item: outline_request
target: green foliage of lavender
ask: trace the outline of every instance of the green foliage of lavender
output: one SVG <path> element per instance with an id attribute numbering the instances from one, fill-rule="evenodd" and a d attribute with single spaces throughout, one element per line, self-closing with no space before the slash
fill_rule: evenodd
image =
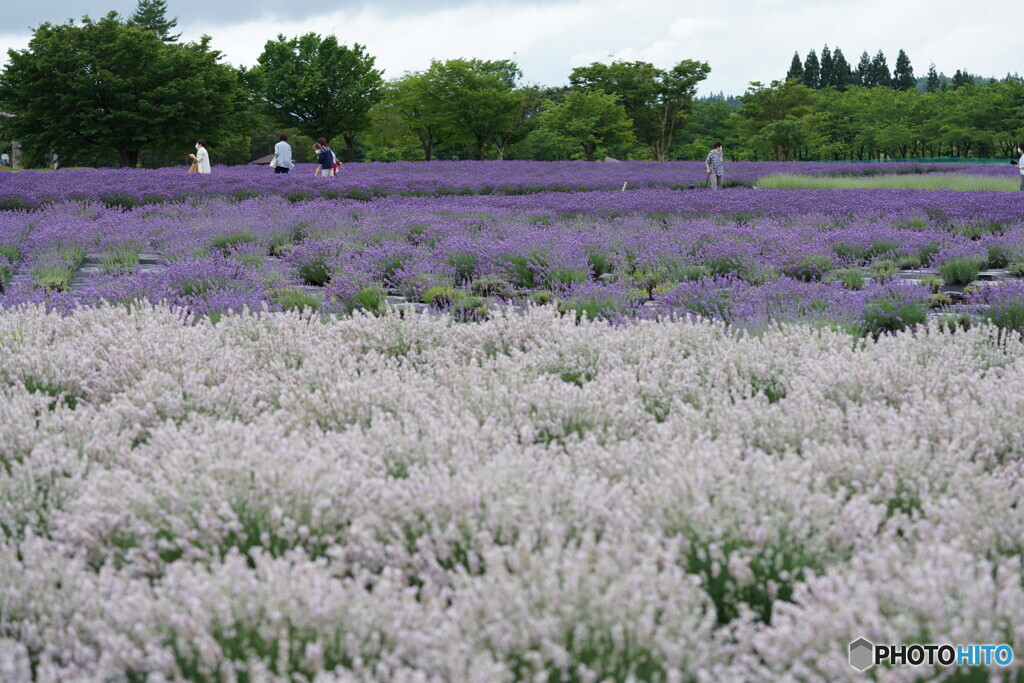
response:
<path id="1" fill-rule="evenodd" d="M 981 259 L 968 257 L 966 258 L 957 258 L 946 261 L 940 267 L 940 273 L 943 279 L 947 284 L 956 285 L 964 285 L 969 284 L 976 279 L 981 269 Z"/>
<path id="2" fill-rule="evenodd" d="M 825 175 L 795 175 L 775 174 L 764 177 L 757 181 L 757 187 L 767 189 L 906 189 L 972 191 L 995 191 L 1010 192 L 1019 190 L 1019 184 L 1011 177 L 995 177 L 984 175 L 974 175 L 963 173 L 938 173 L 916 175 L 910 174 L 888 175 L 876 175 L 864 177 L 856 177 Z"/>

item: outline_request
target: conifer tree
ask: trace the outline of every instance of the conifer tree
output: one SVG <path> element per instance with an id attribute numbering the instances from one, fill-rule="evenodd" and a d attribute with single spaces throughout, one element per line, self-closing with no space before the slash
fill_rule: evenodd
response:
<path id="1" fill-rule="evenodd" d="M 167 9 L 166 0 L 139 0 L 135 11 L 126 23 L 130 26 L 135 26 L 152 31 L 166 43 L 176 42 L 180 37 L 180 33 L 171 36 L 170 32 L 177 26 L 177 18 L 168 20 L 166 15 Z"/>
<path id="2" fill-rule="evenodd" d="M 827 44 L 822 48 L 820 63 L 820 72 L 819 87 L 822 88 L 835 85 L 835 77 L 833 56 L 830 49 Z"/>
<path id="3" fill-rule="evenodd" d="M 809 88 L 815 89 L 819 87 L 820 81 L 820 66 L 816 52 L 812 49 L 810 50 L 804 63 L 804 73 L 802 83 Z"/>
<path id="4" fill-rule="evenodd" d="M 881 86 L 892 87 L 892 76 L 888 67 L 886 58 L 881 48 L 872 60 L 871 64 L 872 78 L 875 86 Z"/>
<path id="5" fill-rule="evenodd" d="M 834 81 L 833 85 L 840 91 L 845 91 L 848 86 L 854 84 L 854 75 L 851 67 L 845 58 L 840 48 L 837 47 L 833 54 L 833 65 Z"/>
<path id="6" fill-rule="evenodd" d="M 926 85 L 925 88 L 926 92 L 931 93 L 937 92 L 940 88 L 940 79 L 934 63 L 931 63 L 927 75 Z"/>
<path id="7" fill-rule="evenodd" d="M 863 51 L 858 64 L 855 74 L 855 82 L 863 86 L 870 87 L 877 85 L 873 78 L 872 63 L 867 51 Z"/>
<path id="8" fill-rule="evenodd" d="M 803 66 L 798 52 L 795 52 L 788 72 L 787 71 L 786 80 L 795 80 L 802 83 L 804 72 Z"/>
<path id="9" fill-rule="evenodd" d="M 966 70 L 962 71 L 959 68 L 955 73 L 952 80 L 952 85 L 954 89 L 969 85 L 974 85 L 974 79 Z"/>
<path id="10" fill-rule="evenodd" d="M 893 87 L 898 90 L 907 91 L 916 87 L 916 82 L 909 58 L 903 49 L 900 49 L 897 57 L 893 74 Z"/>

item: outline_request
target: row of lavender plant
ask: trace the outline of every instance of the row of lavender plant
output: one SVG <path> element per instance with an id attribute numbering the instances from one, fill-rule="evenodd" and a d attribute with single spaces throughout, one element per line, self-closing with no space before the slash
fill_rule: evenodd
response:
<path id="1" fill-rule="evenodd" d="M 62 317 L 37 306 L 0 310 L 0 678 L 7 682 L 103 680 L 421 681 L 480 680 L 857 681 L 864 677 L 847 663 L 847 643 L 861 636 L 877 643 L 1005 643 L 1024 650 L 1023 474 L 1024 344 L 987 326 L 950 334 L 934 327 L 854 344 L 846 334 L 785 325 L 751 337 L 711 322 L 641 322 L 626 327 L 574 321 L 542 308 L 457 327 L 440 318 L 355 317 L 327 323 L 298 314 L 241 315 L 190 324 L 174 308 L 110 306 Z M 948 672 L 926 665 L 874 669 L 879 681 L 931 680 Z M 1009 671 L 963 666 L 956 673 L 965 679 L 1013 679 L 1024 671 L 1018 658 Z"/>
<path id="2" fill-rule="evenodd" d="M 238 199 L 279 194 L 296 202 L 316 197 L 367 200 L 379 196 L 400 195 L 429 196 L 446 195 L 529 194 L 554 191 L 566 192 L 657 187 L 687 189 L 707 182 L 703 162 L 629 162 L 615 163 L 502 161 L 493 162 L 366 163 L 345 166 L 340 176 L 331 179 L 312 177 L 313 165 L 299 165 L 288 175 L 277 175 L 263 166 L 215 167 L 211 176 L 188 175 L 182 167 L 151 170 L 62 170 L 55 172 L 20 172 L 0 175 L 0 209 L 34 208 L 46 203 L 70 200 L 100 201 L 111 206 L 128 207 L 190 198 L 220 196 Z M 737 162 L 728 164 L 726 186 L 750 186 L 765 175 L 776 173 L 798 173 L 852 175 L 958 172 L 988 175 L 1006 175 L 1009 167 L 988 165 L 925 165 L 913 163 L 817 163 Z"/>
<path id="3" fill-rule="evenodd" d="M 321 200 L 294 204 L 277 197 L 237 202 L 219 200 L 121 211 L 94 204 L 64 203 L 36 211 L 0 213 L 0 282 L 6 281 L 3 305 L 45 301 L 62 308 L 101 301 L 164 300 L 200 312 L 326 304 L 383 311 L 388 291 L 472 318 L 487 315 L 486 300 L 560 300 L 563 308 L 612 317 L 653 312 L 646 302 L 660 303 L 657 312 L 688 312 L 723 319 L 738 325 L 761 326 L 773 320 L 801 320 L 875 332 L 919 323 L 929 307 L 951 304 L 941 286 L 969 284 L 985 266 L 1024 272 L 1024 224 L 1018 201 L 1011 194 L 910 191 L 752 191 L 718 194 L 646 190 L 629 193 L 543 194 L 520 197 L 387 198 L 371 202 Z M 982 291 L 968 295 L 970 304 L 1018 329 L 1014 286 L 1002 285 L 1000 295 Z M 88 278 L 84 290 L 60 292 L 86 252 L 101 255 L 102 271 Z M 925 287 L 904 287 L 892 279 L 899 269 L 935 268 Z M 150 251 L 169 261 L 161 273 L 138 273 L 139 256 Z M 318 295 L 297 290 L 299 284 L 322 286 Z"/>

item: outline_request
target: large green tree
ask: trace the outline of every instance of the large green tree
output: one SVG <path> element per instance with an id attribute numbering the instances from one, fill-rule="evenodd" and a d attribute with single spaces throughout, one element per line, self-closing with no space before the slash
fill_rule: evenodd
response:
<path id="1" fill-rule="evenodd" d="M 588 66 L 575 68 L 570 76 L 570 84 L 575 88 L 590 92 L 599 91 L 615 96 L 633 122 L 635 137 L 650 149 L 654 159 L 661 161 L 665 159 L 674 138 L 686 123 L 691 113 L 697 85 L 710 74 L 710 66 L 705 62 L 684 59 L 669 70 L 658 69 L 651 63 L 617 61 L 608 65 L 595 62 Z"/>
<path id="2" fill-rule="evenodd" d="M 544 110 L 547 89 L 534 85 L 518 88 L 515 92 L 517 99 L 517 106 L 506 121 L 506 125 L 495 134 L 493 141 L 498 159 L 504 159 L 508 148 L 524 140 L 539 124 L 540 116 Z"/>
<path id="3" fill-rule="evenodd" d="M 773 81 L 768 87 L 759 82 L 752 82 L 749 89 L 741 98 L 743 105 L 739 112 L 743 120 L 741 130 L 756 144 L 769 150 L 776 161 L 790 161 L 795 149 L 809 140 L 812 132 L 811 117 L 815 94 L 810 88 L 794 81 Z"/>
<path id="4" fill-rule="evenodd" d="M 1014 156 L 1017 144 L 1024 139 L 1024 83 L 1019 79 L 1008 75 L 1004 82 L 987 86 L 977 89 L 977 95 L 988 100 L 993 120 L 983 121 L 981 125 L 988 125 L 992 134 L 992 141 L 1002 156 Z"/>
<path id="5" fill-rule="evenodd" d="M 872 131 L 874 147 L 890 158 L 905 158 L 912 155 L 916 145 L 915 125 L 913 105 L 917 97 L 917 92 L 902 91 L 891 88 L 881 87 L 873 90 L 870 94 L 868 115 L 863 123 L 863 129 Z"/>
<path id="6" fill-rule="evenodd" d="M 524 104 L 524 116 L 519 126 L 520 133 L 524 128 L 528 130 L 521 140 L 511 143 L 504 152 L 505 158 L 543 160 L 568 160 L 578 156 L 577 143 L 550 129 L 541 125 L 541 117 L 546 109 L 553 104 L 561 104 L 572 91 L 568 85 L 548 87 L 529 85 L 522 88 L 525 93 Z"/>
<path id="7" fill-rule="evenodd" d="M 723 141 L 726 155 L 734 159 L 742 146 L 737 130 L 740 118 L 736 112 L 740 104 L 738 100 L 732 103 L 723 98 L 713 97 L 704 99 L 697 99 L 694 103 L 694 110 L 686 127 L 673 146 L 673 158 L 703 160 L 714 141 Z"/>
<path id="8" fill-rule="evenodd" d="M 63 155 L 116 153 L 123 167 L 135 167 L 142 151 L 182 149 L 199 136 L 213 142 L 237 125 L 241 98 L 237 72 L 220 62 L 220 53 L 210 49 L 207 36 L 197 43 L 166 44 L 156 32 L 126 25 L 115 12 L 97 21 L 89 19 L 57 25 L 45 23 L 36 28 L 27 49 L 8 52 L 9 62 L 0 77 L 0 98 L 13 117 L 8 128 L 31 150 L 54 150 Z"/>
<path id="9" fill-rule="evenodd" d="M 656 128 L 646 141 L 658 161 L 664 161 L 675 136 L 687 123 L 692 112 L 697 85 L 706 78 L 710 72 L 709 63 L 692 60 L 683 60 L 663 73 L 660 79 L 655 106 Z"/>
<path id="10" fill-rule="evenodd" d="M 266 43 L 254 72 L 259 98 L 265 111 L 283 126 L 293 126 L 309 137 L 332 139 L 340 135 L 345 139 L 348 161 L 355 161 L 355 137 L 369 125 L 369 112 L 382 96 L 382 72 L 374 68 L 375 58 L 367 53 L 365 46 L 356 43 L 351 47 L 339 44 L 335 36 L 331 35 L 321 38 L 318 34 L 309 33 L 300 37 L 287 39 L 282 35 Z"/>
<path id="11" fill-rule="evenodd" d="M 614 95 L 607 94 L 599 91 L 573 91 L 567 95 L 564 102 L 557 105 L 549 102 L 541 118 L 542 124 L 545 128 L 574 141 L 581 146 L 585 161 L 593 161 L 598 147 L 618 146 L 632 144 L 635 140 L 630 121 L 623 107 Z"/>
<path id="12" fill-rule="evenodd" d="M 422 152 L 422 160 L 431 161 L 436 147 L 454 137 L 456 132 L 452 119 L 430 94 L 430 85 L 424 73 L 409 73 L 390 82 L 384 87 L 382 100 L 373 110 L 375 142 L 379 145 L 395 147 L 407 136 L 415 139 Z"/>
<path id="13" fill-rule="evenodd" d="M 516 84 L 522 74 L 515 62 L 508 60 L 451 59 L 446 61 L 434 60 L 424 74 L 427 86 L 427 104 L 439 118 L 454 130 L 455 135 L 474 147 L 478 160 L 485 160 L 487 147 L 500 139 L 521 114 L 523 105 L 523 94 L 516 89 Z"/>
<path id="14" fill-rule="evenodd" d="M 826 89 L 818 94 L 815 103 L 815 122 L 820 141 L 817 156 L 823 159 L 840 160 L 850 158 L 854 131 L 851 125 L 853 114 L 848 90 Z"/>

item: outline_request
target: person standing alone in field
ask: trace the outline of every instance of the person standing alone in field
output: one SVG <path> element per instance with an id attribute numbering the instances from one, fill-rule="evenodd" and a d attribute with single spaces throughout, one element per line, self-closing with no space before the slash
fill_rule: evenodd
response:
<path id="1" fill-rule="evenodd" d="M 274 150 L 274 156 L 276 161 L 275 174 L 288 173 L 293 166 L 292 157 L 292 149 L 287 141 L 288 135 L 283 133 L 279 137 L 279 142 L 276 143 Z"/>
<path id="2" fill-rule="evenodd" d="M 708 175 L 708 183 L 711 188 L 715 190 L 722 189 L 724 180 L 723 149 L 723 144 L 719 140 L 713 143 L 713 148 L 708 154 L 705 162 Z"/>
<path id="3" fill-rule="evenodd" d="M 211 169 L 209 155 L 205 147 L 205 140 L 200 139 L 196 141 L 196 152 L 188 156 L 194 161 L 198 174 L 211 174 Z"/>
<path id="4" fill-rule="evenodd" d="M 1020 190 L 1024 192 L 1024 141 L 1018 145 L 1017 151 L 1021 155 L 1017 165 L 1020 176 Z"/>

